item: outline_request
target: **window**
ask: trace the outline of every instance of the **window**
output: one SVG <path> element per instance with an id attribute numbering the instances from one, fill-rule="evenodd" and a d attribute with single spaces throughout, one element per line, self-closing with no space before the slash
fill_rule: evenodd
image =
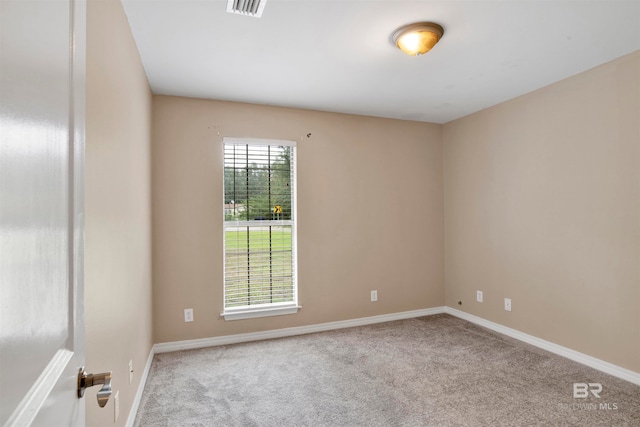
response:
<path id="1" fill-rule="evenodd" d="M 295 182 L 296 174 L 295 142 L 252 139 L 224 138 L 224 309 L 223 316 L 227 320 L 295 313 L 298 309 L 297 298 L 296 230 Z"/>

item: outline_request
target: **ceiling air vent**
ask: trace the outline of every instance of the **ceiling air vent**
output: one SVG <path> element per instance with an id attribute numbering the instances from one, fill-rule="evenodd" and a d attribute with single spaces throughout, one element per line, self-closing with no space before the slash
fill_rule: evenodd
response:
<path id="1" fill-rule="evenodd" d="M 261 17 L 267 0 L 228 0 L 227 7 L 227 12 L 260 18 Z"/>

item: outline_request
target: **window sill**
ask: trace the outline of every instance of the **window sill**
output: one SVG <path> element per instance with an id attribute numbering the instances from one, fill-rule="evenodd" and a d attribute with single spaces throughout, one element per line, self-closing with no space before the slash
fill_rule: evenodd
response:
<path id="1" fill-rule="evenodd" d="M 296 314 L 301 307 L 297 305 L 287 305 L 278 307 L 258 308 L 250 309 L 246 308 L 236 309 L 231 309 L 224 311 L 221 315 L 226 321 L 237 320 L 266 317 L 282 315 Z"/>

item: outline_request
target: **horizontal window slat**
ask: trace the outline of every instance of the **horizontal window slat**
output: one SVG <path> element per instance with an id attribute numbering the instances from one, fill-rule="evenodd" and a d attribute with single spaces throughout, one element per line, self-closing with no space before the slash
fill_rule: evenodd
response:
<path id="1" fill-rule="evenodd" d="M 265 297 L 274 298 L 278 298 L 278 299 L 287 297 L 293 294 L 293 288 L 287 292 L 281 291 L 283 292 L 256 292 L 251 294 L 251 298 L 267 298 Z M 227 296 L 227 301 L 237 301 L 245 299 L 249 299 L 245 293 L 239 293 L 233 294 L 233 293 Z"/>
<path id="2" fill-rule="evenodd" d="M 279 220 L 228 220 L 224 222 L 224 227 L 227 232 L 242 231 L 246 232 L 247 228 L 258 231 L 261 230 L 267 231 L 270 227 L 281 232 L 291 231 L 293 224 L 293 220 Z"/>
<path id="3" fill-rule="evenodd" d="M 254 290 L 251 294 L 252 297 L 269 296 L 273 296 L 274 298 L 279 297 L 287 296 L 292 294 L 294 288 L 287 290 Z M 247 294 L 243 292 L 232 292 L 227 295 L 227 299 L 242 299 L 247 298 Z"/>
<path id="4" fill-rule="evenodd" d="M 293 292 L 293 287 L 288 289 L 254 289 L 251 292 L 253 296 L 262 295 L 273 295 L 274 297 L 278 296 L 289 295 Z M 246 293 L 238 290 L 234 292 L 233 290 L 227 295 L 227 299 L 231 299 L 244 298 L 246 297 Z"/>

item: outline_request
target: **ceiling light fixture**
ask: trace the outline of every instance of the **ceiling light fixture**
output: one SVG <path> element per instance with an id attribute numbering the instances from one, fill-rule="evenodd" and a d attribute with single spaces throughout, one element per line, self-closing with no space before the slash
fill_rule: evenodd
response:
<path id="1" fill-rule="evenodd" d="M 404 26 L 396 30 L 392 35 L 392 41 L 398 48 L 407 54 L 412 56 L 416 56 L 424 54 L 431 50 L 444 34 L 444 30 L 442 26 L 431 22 L 421 22 Z"/>

